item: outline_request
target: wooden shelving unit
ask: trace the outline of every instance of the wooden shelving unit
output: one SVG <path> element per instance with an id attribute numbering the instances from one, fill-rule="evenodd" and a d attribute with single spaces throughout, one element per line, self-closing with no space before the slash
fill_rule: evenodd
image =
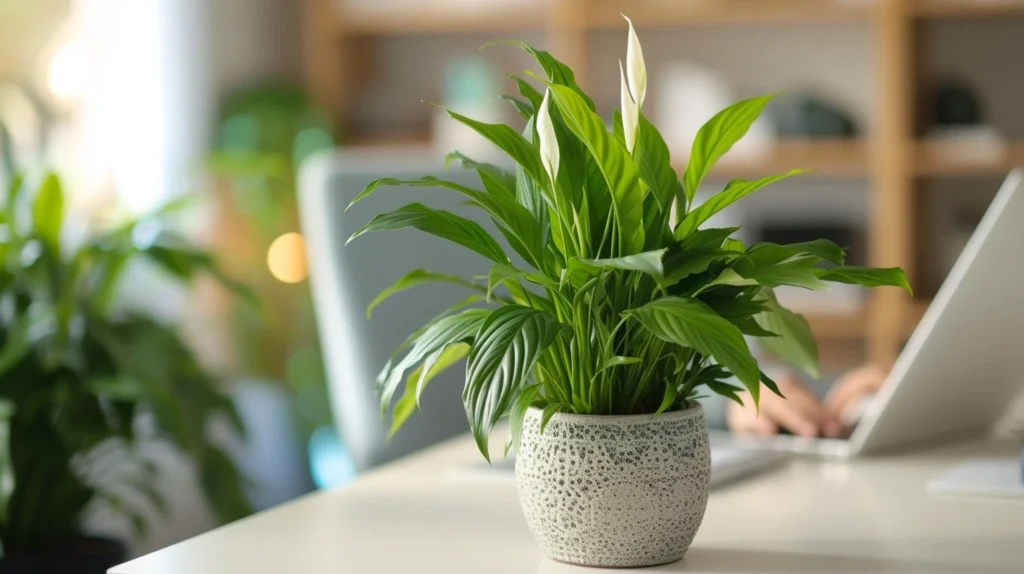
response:
<path id="1" fill-rule="evenodd" d="M 1024 144 L 1009 144 L 1003 153 L 991 157 L 973 158 L 969 155 L 965 156 L 956 153 L 956 145 L 945 142 L 936 142 L 920 141 L 915 144 L 914 157 L 914 173 L 919 176 L 926 177 L 955 176 L 972 176 L 1001 175 L 1018 166 L 1024 165 Z"/>
<path id="2" fill-rule="evenodd" d="M 730 160 L 727 155 L 711 172 L 712 177 L 727 178 L 750 178 L 786 172 L 797 167 L 810 170 L 804 177 L 820 178 L 825 177 L 865 177 L 869 171 L 868 144 L 862 140 L 782 140 L 775 143 L 768 152 L 749 161 L 739 160 Z M 675 168 L 680 171 L 686 167 L 686 157 L 675 153 Z"/>
<path id="3" fill-rule="evenodd" d="M 875 102 L 869 139 L 841 141 L 782 141 L 756 160 L 741 162 L 724 161 L 712 174 L 719 178 L 754 177 L 798 167 L 814 170 L 813 178 L 864 178 L 870 185 L 868 224 L 868 263 L 879 266 L 902 266 L 916 285 L 915 244 L 917 240 L 914 201 L 918 179 L 969 176 L 1001 176 L 1015 166 L 1024 164 L 1024 143 L 1010 144 L 999 157 L 969 160 L 970 154 L 950 153 L 949 144 L 915 139 L 914 113 L 922 55 L 921 26 L 936 20 L 1024 18 L 1024 0 L 529 0 L 502 5 L 472 4 L 438 10 L 429 0 L 389 8 L 386 3 L 347 7 L 336 0 L 305 0 L 307 16 L 306 45 L 309 85 L 319 103 L 344 117 L 353 93 L 370 72 L 367 68 L 376 40 L 394 36 L 479 34 L 525 31 L 544 33 L 548 50 L 575 69 L 578 81 L 586 88 L 588 55 L 593 32 L 622 28 L 621 12 L 627 12 L 640 29 L 705 26 L 813 25 L 817 23 L 844 22 L 870 27 L 873 39 Z M 926 301 L 913 300 L 893 288 L 873 292 L 864 312 L 847 315 L 810 315 L 813 330 L 822 340 L 857 340 L 865 345 L 869 359 L 884 365 L 892 361 L 926 307 Z M 428 146 L 426 134 L 414 133 L 359 142 L 367 146 Z"/>
<path id="4" fill-rule="evenodd" d="M 339 5 L 336 9 L 337 33 L 341 35 L 366 36 L 387 36 L 394 35 L 480 33 L 544 29 L 549 9 L 541 3 L 519 5 L 476 5 L 468 3 L 452 9 L 438 9 L 427 2 L 403 4 L 398 10 L 385 4 L 372 4 Z"/>
<path id="5" fill-rule="evenodd" d="M 944 18 L 954 18 L 958 19 L 973 18 L 999 18 L 1011 16 L 1024 16 L 1024 3 L 1017 0 L 916 0 L 910 7 L 913 14 L 918 17 L 939 19 Z"/>
<path id="6" fill-rule="evenodd" d="M 871 1 L 835 2 L 824 0 L 683 0 L 676 2 L 643 0 L 631 2 L 595 0 L 589 4 L 586 22 L 587 27 L 594 29 L 622 27 L 621 12 L 627 11 L 635 25 L 667 27 L 685 25 L 764 24 L 812 23 L 867 20 L 871 15 Z"/>

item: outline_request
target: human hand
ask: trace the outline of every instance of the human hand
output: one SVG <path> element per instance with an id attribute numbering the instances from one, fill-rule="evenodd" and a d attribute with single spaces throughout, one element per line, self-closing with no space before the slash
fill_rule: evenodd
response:
<path id="1" fill-rule="evenodd" d="M 841 378 L 837 380 L 825 401 L 825 409 L 837 420 L 846 422 L 853 421 L 858 417 L 856 412 L 863 399 L 877 392 L 884 382 L 886 377 L 885 371 L 875 365 L 868 364 L 845 373 Z"/>
<path id="2" fill-rule="evenodd" d="M 777 378 L 776 382 L 785 399 L 776 395 L 764 387 L 760 393 L 759 412 L 748 402 L 744 407 L 730 402 L 727 413 L 727 424 L 730 430 L 741 433 L 765 435 L 773 435 L 784 429 L 797 435 L 808 437 L 826 436 L 837 437 L 842 434 L 843 428 L 838 418 L 824 406 L 815 393 L 802 384 L 797 377 L 789 374 Z"/>

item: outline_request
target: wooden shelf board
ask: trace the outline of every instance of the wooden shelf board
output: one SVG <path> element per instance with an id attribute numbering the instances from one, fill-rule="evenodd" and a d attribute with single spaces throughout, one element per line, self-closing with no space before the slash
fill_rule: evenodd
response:
<path id="1" fill-rule="evenodd" d="M 958 153 L 955 143 L 941 142 L 919 141 L 915 146 L 914 163 L 914 173 L 919 176 L 1000 176 L 1019 166 L 1024 166 L 1024 144 L 1008 144 L 1003 154 L 990 158 L 972 158 L 970 154 Z"/>
<path id="2" fill-rule="evenodd" d="M 866 313 L 837 313 L 833 314 L 823 313 L 809 313 L 805 315 L 816 339 L 854 339 L 863 337 L 866 330 Z"/>
<path id="3" fill-rule="evenodd" d="M 873 3 L 868 1 L 808 0 L 646 0 L 627 4 L 620 1 L 595 2 L 591 4 L 587 24 L 589 28 L 598 29 L 617 28 L 622 26 L 623 22 L 620 12 L 626 12 L 637 26 L 657 26 L 786 23 L 811 23 L 835 21 L 865 21 L 871 16 Z"/>
<path id="4" fill-rule="evenodd" d="M 515 5 L 484 5 L 466 4 L 455 7 L 424 1 L 416 4 L 411 3 L 398 6 L 380 7 L 361 5 L 345 5 L 338 8 L 338 33 L 359 36 L 375 36 L 462 33 L 487 33 L 511 31 L 538 30 L 544 29 L 548 16 L 547 6 L 541 4 L 521 6 Z"/>
<path id="5" fill-rule="evenodd" d="M 749 161 L 731 160 L 727 154 L 710 173 L 711 178 L 754 177 L 786 172 L 793 169 L 805 169 L 813 171 L 801 177 L 863 177 L 868 173 L 867 146 L 863 140 L 783 140 L 775 143 L 765 155 Z M 681 172 L 685 167 L 685 156 L 674 165 Z M 673 154 L 679 158 L 683 154 Z"/>
<path id="6" fill-rule="evenodd" d="M 948 18 L 993 18 L 1009 16 L 1024 16 L 1024 2 L 1017 0 L 918 0 L 912 4 L 913 15 L 923 18 L 943 19 Z"/>

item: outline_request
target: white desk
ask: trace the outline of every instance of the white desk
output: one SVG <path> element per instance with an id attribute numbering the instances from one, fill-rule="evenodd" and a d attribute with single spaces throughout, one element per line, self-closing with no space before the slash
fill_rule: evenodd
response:
<path id="1" fill-rule="evenodd" d="M 928 478 L 966 457 L 1014 454 L 1012 447 L 960 445 L 917 454 L 843 462 L 793 461 L 769 473 L 713 491 L 701 531 L 683 561 L 654 569 L 671 572 L 872 573 L 914 572 L 974 574 L 1024 572 L 1024 501 L 1014 500 L 932 497 L 923 490 Z M 452 471 L 479 456 L 468 438 L 454 440 L 361 477 L 355 484 L 338 490 L 315 494 L 111 569 L 115 574 L 281 574 L 406 573 L 429 574 L 592 574 L 602 570 L 577 568 L 543 559 L 521 515 L 513 481 Z"/>

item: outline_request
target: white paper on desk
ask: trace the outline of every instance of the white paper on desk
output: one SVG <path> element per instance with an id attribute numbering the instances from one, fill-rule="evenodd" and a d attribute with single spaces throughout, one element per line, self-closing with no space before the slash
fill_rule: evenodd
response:
<path id="1" fill-rule="evenodd" d="M 931 494 L 1024 498 L 1024 476 L 1022 476 L 1022 462 L 1020 458 L 1010 459 L 978 459 L 965 462 L 946 471 L 930 480 L 927 485 L 927 491 Z"/>

